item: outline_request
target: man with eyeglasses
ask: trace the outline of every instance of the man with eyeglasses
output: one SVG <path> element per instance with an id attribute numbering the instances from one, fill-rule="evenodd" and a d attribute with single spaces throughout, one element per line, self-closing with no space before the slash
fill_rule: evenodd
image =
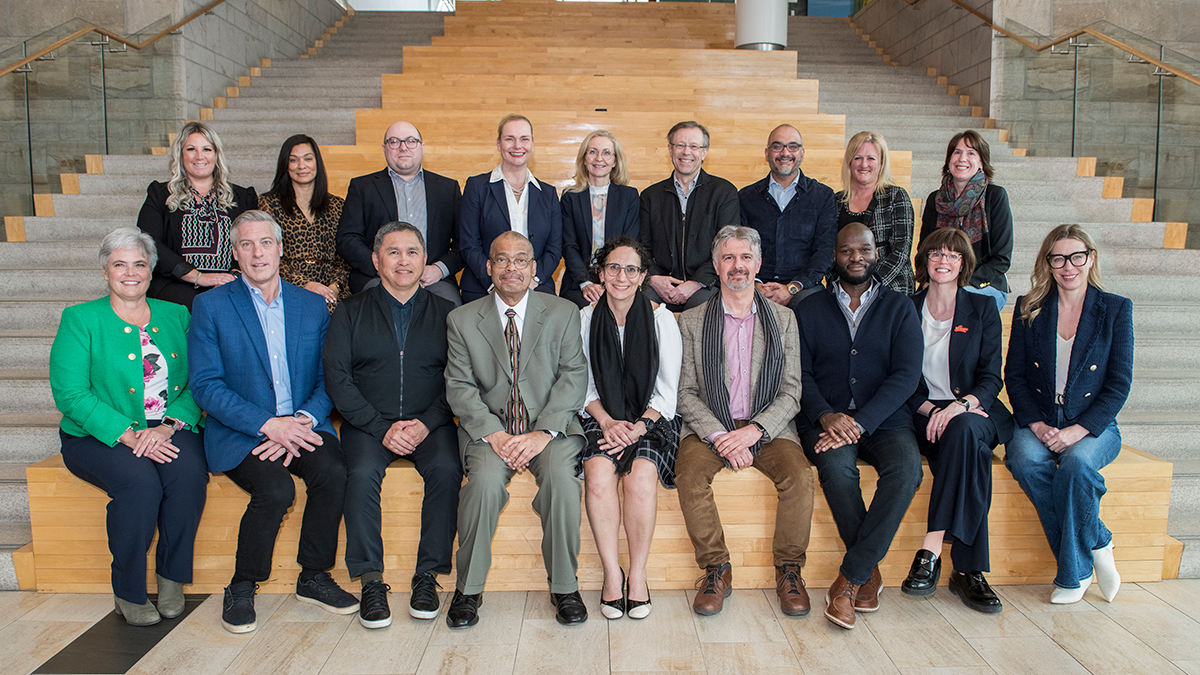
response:
<path id="1" fill-rule="evenodd" d="M 583 353 L 579 311 L 573 302 L 529 288 L 536 266 L 533 247 L 524 235 L 506 230 L 492 241 L 486 266 L 494 291 L 451 312 L 448 318 L 448 361 L 445 374 L 447 399 L 459 422 L 459 445 L 467 480 L 460 492 L 458 520 L 457 586 L 446 616 L 450 629 L 461 629 L 475 625 L 491 560 L 491 546 L 500 511 L 510 498 L 506 487 L 515 473 L 529 469 L 537 479 L 538 490 L 532 504 L 542 523 L 542 552 L 558 623 L 575 626 L 587 620 L 587 611 L 578 592 L 577 565 L 582 487 L 576 472 L 577 459 L 586 439 L 576 413 L 583 407 L 587 388 L 587 364 Z"/>
<path id="2" fill-rule="evenodd" d="M 804 153 L 801 135 L 795 127 L 786 124 L 776 127 L 769 136 L 764 154 L 770 171 L 767 177 L 738 191 L 742 224 L 759 232 L 766 252 L 756 285 L 763 294 L 774 302 L 795 309 L 801 300 L 822 289 L 821 280 L 833 261 L 833 250 L 837 229 L 837 209 L 833 189 L 802 173 L 801 169 Z"/>
<path id="3" fill-rule="evenodd" d="M 339 224 L 336 241 L 337 252 L 350 264 L 350 290 L 355 293 L 379 283 L 379 276 L 371 260 L 376 233 L 384 223 L 399 221 L 410 223 L 425 237 L 428 259 L 420 280 L 422 287 L 461 306 L 462 302 L 455 276 L 463 267 L 462 257 L 457 250 L 461 193 L 457 181 L 423 169 L 422 162 L 425 145 L 419 131 L 409 122 L 397 121 L 385 132 L 383 146 L 387 168 L 351 180 Z"/>
<path id="4" fill-rule="evenodd" d="M 717 615 L 732 592 L 732 562 L 712 489 L 713 477 L 724 468 L 740 471 L 752 466 L 771 479 L 779 492 L 772 553 L 781 612 L 789 616 L 807 615 L 811 606 L 801 574 L 810 537 L 813 490 L 811 466 L 800 448 L 793 419 L 800 407 L 801 377 L 798 334 L 794 314 L 755 290 L 754 279 L 762 260 L 760 237 L 752 228 L 730 225 L 720 229 L 711 248 L 711 257 L 720 279 L 720 291 L 704 305 L 685 312 L 679 321 L 684 353 L 677 407 L 684 421 L 675 465 L 680 506 L 698 565 L 705 571 L 698 582 L 692 609 L 699 615 Z"/>
<path id="5" fill-rule="evenodd" d="M 650 253 L 654 263 L 649 271 L 647 295 L 652 301 L 664 303 L 675 313 L 703 304 L 717 291 L 718 281 L 711 257 L 712 240 L 721 226 L 741 223 L 737 191 L 729 181 L 705 172 L 701 167 L 708 152 L 710 137 L 706 128 L 694 121 L 683 121 L 673 126 L 666 136 L 674 170 L 670 177 L 647 188 L 641 195 L 639 239 Z"/>

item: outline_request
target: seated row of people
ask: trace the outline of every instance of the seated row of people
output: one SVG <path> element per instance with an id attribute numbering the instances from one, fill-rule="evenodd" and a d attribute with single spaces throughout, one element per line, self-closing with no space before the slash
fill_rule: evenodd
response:
<path id="1" fill-rule="evenodd" d="M 592 257 L 590 280 L 605 292 L 585 309 L 535 289 L 537 262 L 532 242 L 513 230 L 497 234 L 484 265 L 494 291 L 459 308 L 421 284 L 429 256 L 422 232 L 410 223 L 387 223 L 376 232 L 371 258 L 381 284 L 343 300 L 330 319 L 325 300 L 280 279 L 283 235 L 270 213 L 254 210 L 235 218 L 227 235 L 241 277 L 197 297 L 192 317 L 178 305 L 147 298 L 159 248 L 149 236 L 128 227 L 108 235 L 99 254 L 110 296 L 66 309 L 51 354 L 51 386 L 61 412 L 64 462 L 73 473 L 107 491 L 115 603 L 130 624 L 146 625 L 181 612 L 209 472 L 223 472 L 252 496 L 239 529 L 234 575 L 225 591 L 222 621 L 234 633 L 254 630 L 256 584 L 269 578 L 276 535 L 294 496 L 293 474 L 305 480 L 307 495 L 298 553 L 297 597 L 377 628 L 391 624 L 381 531 L 380 488 L 387 465 L 402 457 L 411 460 L 426 483 L 409 614 L 426 620 L 440 614 L 437 575 L 449 572 L 454 534 L 459 538 L 455 592 L 445 617 L 452 629 L 477 624 L 499 513 L 508 500 L 507 483 L 520 470 L 534 472 L 551 597 L 559 622 L 571 626 L 587 619 L 577 582 L 582 464 L 588 512 L 604 569 L 600 611 L 607 618 L 646 618 L 652 607 L 646 566 L 654 530 L 657 485 L 675 485 L 701 574 L 693 604 L 697 614 L 718 614 L 733 586 L 731 560 L 711 485 L 716 472 L 757 467 L 780 491 L 772 549 L 781 611 L 796 617 L 811 610 L 802 574 L 809 542 L 813 465 L 847 551 L 826 597 L 826 618 L 852 629 L 857 613 L 877 610 L 882 582 L 878 567 L 922 478 L 921 455 L 927 455 L 934 478 L 925 542 L 901 588 L 925 596 L 938 587 L 943 538 L 952 539 L 950 590 L 976 611 L 998 612 L 1002 604 L 986 583 L 992 450 L 1008 441 L 1006 463 L 1037 508 L 1060 568 L 1051 602 L 1078 602 L 1094 576 L 1110 601 L 1119 586 L 1110 533 L 1098 518 L 1103 468 L 1121 449 L 1115 417 L 1128 394 L 1132 367 L 1131 302 L 1101 291 L 1096 246 L 1079 226 L 1062 225 L 1047 235 L 1013 326 L 1005 375 L 1015 416 L 999 401 L 1001 325 L 995 302 L 964 290 L 976 264 L 970 239 L 954 227 L 936 231 L 919 249 L 917 278 L 926 288 L 911 299 L 881 284 L 875 235 L 862 223 L 850 223 L 837 234 L 830 285 L 790 310 L 755 288 L 763 262 L 761 237 L 755 229 L 730 225 L 719 230 L 708 253 L 718 285 L 707 301 L 675 318 L 645 290 L 652 257 L 642 243 L 626 237 L 609 241 Z M 347 530 L 346 565 L 363 586 L 360 599 L 342 590 L 330 576 L 343 511 Z M 147 600 L 145 554 L 158 528 L 158 607 Z M 880 476 L 869 508 L 863 500 L 856 460 L 872 463 Z M 622 520 L 630 546 L 629 575 L 620 566 L 616 541 Z M 338 437 L 329 419 L 335 406 L 344 418 Z"/>
<path id="2" fill-rule="evenodd" d="M 420 230 L 431 248 L 421 284 L 458 305 L 486 295 L 490 281 L 485 268 L 489 244 L 502 231 L 518 231 L 533 242 L 537 267 L 532 279 L 536 290 L 555 293 L 554 272 L 565 263 L 559 293 L 583 308 L 599 299 L 602 287 L 588 278 L 588 261 L 605 242 L 621 235 L 639 240 L 650 252 L 647 295 L 676 312 L 704 303 L 718 288 L 708 249 L 720 226 L 738 224 L 757 230 L 768 252 L 757 286 L 770 300 L 792 307 L 819 289 L 831 266 L 835 233 L 850 222 L 862 222 L 871 228 L 880 250 L 879 275 L 885 285 L 909 296 L 915 291 L 910 257 L 915 226 L 913 207 L 906 191 L 893 183 L 886 139 L 866 130 L 853 136 L 845 149 L 839 194 L 802 172 L 804 145 L 798 129 L 784 124 L 771 131 L 764 153 L 770 174 L 739 191 L 729 182 L 702 169 L 711 142 L 707 128 L 692 120 L 678 123 L 666 134 L 674 170 L 669 178 L 638 192 L 629 185 L 629 161 L 616 137 L 601 129 L 586 135 L 578 150 L 573 181 L 560 200 L 554 186 L 534 177 L 528 166 L 534 147 L 532 123 L 521 115 L 507 115 L 498 124 L 497 145 L 501 163 L 490 172 L 470 177 L 461 193 L 456 181 L 423 168 L 424 141 L 416 127 L 401 120 L 388 127 L 382 148 L 387 168 L 351 180 L 345 200 L 330 194 L 318 143 L 304 134 L 288 138 L 281 149 L 271 190 L 261 197 L 230 182 L 219 137 L 203 123 L 188 123 L 176 138 L 171 151 L 171 182 L 150 184 L 138 226 L 155 238 L 161 249 L 150 296 L 190 305 L 196 294 L 229 281 L 232 262 L 224 230 L 243 211 L 257 207 L 274 215 L 283 228 L 286 256 L 281 269 L 286 280 L 324 296 L 332 309 L 340 299 L 380 282 L 370 260 L 374 234 L 386 222 L 409 222 Z M 1005 303 L 1012 244 L 1012 219 L 1005 191 L 994 183 L 988 145 L 977 131 L 956 133 L 948 145 L 941 188 L 928 196 L 922 220 L 921 238 L 947 226 L 966 231 L 980 264 L 968 287 Z"/>

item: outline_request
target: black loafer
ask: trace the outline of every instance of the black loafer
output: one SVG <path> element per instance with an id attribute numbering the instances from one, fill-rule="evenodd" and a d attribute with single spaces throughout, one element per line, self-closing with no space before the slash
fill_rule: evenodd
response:
<path id="1" fill-rule="evenodd" d="M 951 592 L 961 598 L 964 605 L 979 612 L 991 614 L 1001 612 L 1003 608 L 1001 601 L 992 590 L 981 572 L 962 573 L 952 572 L 948 585 Z"/>
<path id="2" fill-rule="evenodd" d="M 588 617 L 586 608 L 578 591 L 570 593 L 560 594 L 551 593 L 552 602 L 556 608 L 556 620 L 563 625 L 578 625 L 584 623 Z"/>
<path id="3" fill-rule="evenodd" d="M 446 622 L 450 629 L 460 629 L 475 626 L 479 622 L 478 608 L 482 603 L 482 594 L 466 595 L 456 590 L 447 611 Z"/>
<path id="4" fill-rule="evenodd" d="M 941 556 L 935 557 L 932 551 L 921 549 L 916 553 L 913 564 L 907 577 L 902 584 L 901 588 L 902 592 L 908 595 L 922 597 L 930 596 L 935 593 L 940 578 L 941 568 Z"/>

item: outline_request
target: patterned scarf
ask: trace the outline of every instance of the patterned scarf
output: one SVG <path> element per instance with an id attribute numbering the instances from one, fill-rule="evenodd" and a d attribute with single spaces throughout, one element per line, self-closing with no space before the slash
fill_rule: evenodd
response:
<path id="1" fill-rule="evenodd" d="M 961 196 L 956 197 L 953 180 L 950 174 L 944 177 L 941 187 L 935 196 L 935 207 L 938 215 L 936 224 L 937 228 L 954 227 L 964 232 L 973 244 L 978 243 L 988 231 L 988 226 L 984 203 L 984 198 L 988 183 L 987 177 L 981 169 L 971 180 Z"/>
<path id="2" fill-rule="evenodd" d="M 736 427 L 730 411 L 730 394 L 725 382 L 725 374 L 727 370 L 724 333 L 724 310 L 721 295 L 718 291 L 707 303 L 702 333 L 702 369 L 709 407 L 728 433 Z M 765 350 L 756 390 L 753 399 L 752 417 L 764 410 L 777 396 L 781 387 L 785 357 L 780 334 L 770 302 L 762 293 L 755 290 L 755 303 L 758 317 L 763 327 Z M 757 457 L 762 447 L 761 439 L 750 448 L 751 455 Z"/>

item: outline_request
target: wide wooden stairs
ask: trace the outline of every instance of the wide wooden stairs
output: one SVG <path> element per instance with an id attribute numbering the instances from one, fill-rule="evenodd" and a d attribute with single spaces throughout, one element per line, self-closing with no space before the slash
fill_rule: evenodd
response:
<path id="1" fill-rule="evenodd" d="M 400 118 L 416 124 L 427 143 L 425 166 L 461 180 L 497 165 L 496 124 L 502 115 L 518 111 L 533 120 L 536 147 L 531 166 L 536 176 L 560 187 L 569 184 L 578 143 L 589 131 L 603 127 L 617 135 L 629 159 L 633 184 L 640 190 L 670 174 L 665 132 L 675 122 L 695 118 L 712 132 L 707 168 L 742 187 L 765 175 L 763 149 L 769 130 L 784 122 L 802 131 L 806 150 L 804 172 L 836 187 L 846 133 L 844 116 L 817 113 L 818 81 L 797 79 L 796 52 L 733 51 L 734 7 L 728 4 L 671 3 L 619 4 L 505 0 L 462 4 L 430 47 L 405 47 L 403 75 L 383 75 L 383 108 L 357 111 L 356 145 L 323 147 L 332 191 L 343 195 L 351 177 L 384 167 L 380 146 L 386 127 Z M 27 470 L 34 542 L 15 557 L 22 587 L 57 592 L 110 592 L 103 493 L 70 475 L 56 456 Z M 1101 514 L 1118 539 L 1116 554 L 1124 579 L 1150 582 L 1175 575 L 1181 548 L 1166 533 L 1172 464 L 1129 448 L 1105 472 L 1108 488 Z M 773 484 L 756 471 L 723 472 L 714 483 L 739 588 L 774 586 L 771 550 L 776 501 Z M 995 463 L 991 519 L 992 583 L 1049 583 L 1055 569 L 1034 509 L 999 460 Z M 540 524 L 529 503 L 536 488 L 530 475 L 516 476 L 494 545 L 489 590 L 545 589 L 540 549 Z M 231 576 L 238 524 L 248 496 L 224 477 L 214 475 L 197 543 L 194 592 L 219 592 Z M 422 487 L 414 468 L 398 461 L 389 471 L 383 490 L 387 577 L 394 588 L 405 588 L 414 567 Z M 675 493 L 660 488 L 658 521 L 650 562 L 650 581 L 656 589 L 690 588 L 698 573 Z M 818 486 L 805 579 L 820 589 L 833 581 L 843 548 Z M 923 535 L 931 476 L 927 476 L 881 568 L 887 586 L 901 582 Z M 304 498 L 299 488 L 296 506 L 285 520 L 274 558 L 275 572 L 263 592 L 290 592 L 294 587 L 296 545 Z M 585 516 L 578 575 L 584 588 L 599 588 L 601 569 Z M 893 173 L 899 185 L 910 187 L 911 153 L 893 149 Z M 874 489 L 875 471 L 862 466 L 863 488 L 868 501 Z M 346 583 L 348 573 L 340 562 L 334 576 Z"/>

